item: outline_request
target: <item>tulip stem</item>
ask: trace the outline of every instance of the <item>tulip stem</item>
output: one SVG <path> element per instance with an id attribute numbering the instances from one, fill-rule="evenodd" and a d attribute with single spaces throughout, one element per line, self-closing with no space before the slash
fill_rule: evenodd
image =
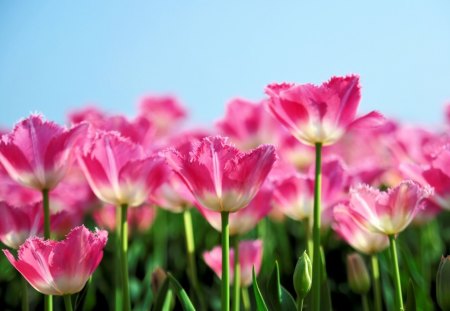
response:
<path id="1" fill-rule="evenodd" d="M 362 299 L 363 309 L 363 311 L 370 311 L 369 306 L 368 300 L 367 298 L 367 294 L 363 294 L 362 296 L 361 294 Z"/>
<path id="2" fill-rule="evenodd" d="M 197 274 L 195 254 L 195 243 L 194 238 L 192 221 L 191 210 L 190 208 L 186 208 L 183 213 L 184 227 L 185 231 L 186 247 L 188 255 L 188 276 L 198 298 L 201 311 L 206 309 L 205 303 L 201 289 L 199 285 Z"/>
<path id="3" fill-rule="evenodd" d="M 121 267 L 121 236 L 120 232 L 121 222 L 121 210 L 122 210 L 121 206 L 116 206 L 116 224 L 115 228 L 116 232 L 116 237 L 115 258 L 114 263 L 115 267 L 115 271 L 120 271 Z M 115 273 L 115 311 L 122 311 L 122 289 L 121 285 L 122 283 L 122 278 L 120 273 Z"/>
<path id="4" fill-rule="evenodd" d="M 239 235 L 235 235 L 233 243 L 234 255 L 234 270 L 233 291 L 233 301 L 232 310 L 235 311 L 239 311 L 240 309 L 240 286 L 241 272 L 239 258 Z"/>
<path id="5" fill-rule="evenodd" d="M 121 204 L 121 221 L 120 226 L 121 248 L 121 264 L 122 282 L 123 306 L 123 310 L 127 311 L 131 311 L 131 305 L 129 292 L 128 271 L 128 258 L 127 254 L 128 250 L 128 227 L 127 216 L 128 204 Z"/>
<path id="6" fill-rule="evenodd" d="M 46 240 L 50 239 L 50 233 L 51 235 L 50 226 L 50 215 L 49 194 L 49 190 L 47 189 L 43 189 L 42 192 L 43 201 L 44 217 L 44 237 Z M 51 295 L 45 295 L 44 298 L 44 305 L 45 311 L 52 311 L 53 309 L 53 300 Z"/>
<path id="7" fill-rule="evenodd" d="M 297 311 L 302 311 L 303 309 L 303 305 L 304 299 L 298 298 L 297 299 Z"/>
<path id="8" fill-rule="evenodd" d="M 28 288 L 26 279 L 22 276 L 21 275 L 22 291 L 22 311 L 29 311 L 29 305 L 28 292 Z"/>
<path id="9" fill-rule="evenodd" d="M 221 214 L 222 233 L 221 237 L 222 241 L 222 286 L 221 290 L 222 298 L 222 311 L 230 311 L 230 305 L 229 303 L 230 299 L 229 276 L 229 223 L 228 225 L 229 212 L 223 211 Z"/>
<path id="10" fill-rule="evenodd" d="M 244 311 L 250 311 L 251 309 L 250 299 L 248 289 L 248 287 L 243 287 L 241 288 L 242 294 L 242 299 L 243 303 Z"/>
<path id="11" fill-rule="evenodd" d="M 372 254 L 374 255 L 371 255 L 371 262 L 372 270 L 371 268 L 373 282 L 374 298 L 374 305 L 375 311 L 382 311 L 382 302 L 381 293 L 380 280 L 379 265 L 378 258 L 376 254 Z"/>
<path id="12" fill-rule="evenodd" d="M 64 302 L 66 311 L 73 311 L 71 297 L 70 295 L 64 295 L 63 298 L 64 298 Z"/>
<path id="13" fill-rule="evenodd" d="M 313 228 L 313 247 L 312 270 L 312 274 L 313 278 L 312 283 L 313 306 L 312 310 L 316 311 L 320 311 L 320 305 L 321 265 L 320 242 L 320 232 L 321 212 L 320 208 L 321 192 L 321 159 L 322 143 L 315 143 L 315 171 L 314 194 Z"/>
<path id="14" fill-rule="evenodd" d="M 390 244 L 391 258 L 392 267 L 393 271 L 395 290 L 396 299 L 398 306 L 398 310 L 402 311 L 404 310 L 403 303 L 401 286 L 400 271 L 399 273 L 398 259 L 396 247 L 396 240 L 394 235 L 389 235 Z"/>

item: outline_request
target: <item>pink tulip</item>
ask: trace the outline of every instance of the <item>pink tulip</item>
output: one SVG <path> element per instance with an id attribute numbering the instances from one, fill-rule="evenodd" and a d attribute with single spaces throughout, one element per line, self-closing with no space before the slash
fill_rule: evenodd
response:
<path id="1" fill-rule="evenodd" d="M 229 235 L 241 235 L 246 233 L 253 229 L 270 211 L 272 207 L 270 203 L 272 194 L 269 189 L 263 187 L 257 194 L 247 207 L 237 211 L 237 212 L 230 214 L 229 219 Z M 198 206 L 201 213 L 214 229 L 221 232 L 221 215 L 214 211 Z"/>
<path id="2" fill-rule="evenodd" d="M 186 117 L 187 113 L 176 98 L 172 96 L 146 96 L 141 101 L 139 105 L 139 116 L 147 119 L 155 130 L 155 133 L 157 137 L 165 136 L 171 132 L 176 128 L 176 125 Z"/>
<path id="3" fill-rule="evenodd" d="M 147 156 L 139 145 L 135 144 L 113 132 L 108 132 L 98 131 L 92 140 L 90 145 L 83 154 L 78 155 L 79 164 L 85 175 L 93 191 L 100 200 L 117 206 L 125 204 L 129 206 L 138 206 L 145 202 L 148 198 L 149 194 L 159 187 L 165 180 L 167 172 L 167 168 L 162 157 L 156 156 Z"/>
<path id="4" fill-rule="evenodd" d="M 246 206 L 254 197 L 259 190 L 276 159 L 274 146 L 264 145 L 244 154 L 228 143 L 227 139 L 219 136 L 204 138 L 198 143 L 190 143 L 176 149 L 169 150 L 166 154 L 168 163 L 184 181 L 199 203 L 211 210 L 219 212 L 234 212 Z"/>
<path id="5" fill-rule="evenodd" d="M 21 206 L 29 204 L 38 202 L 42 200 L 42 194 L 32 188 L 26 187 L 18 183 L 10 177 L 4 168 L 0 164 L 0 201 L 4 201 L 9 204 L 13 206 Z"/>
<path id="6" fill-rule="evenodd" d="M 405 229 L 410 223 L 418 211 L 423 208 L 424 199 L 428 198 L 432 193 L 431 187 L 421 187 L 418 183 L 408 180 L 404 180 L 397 187 L 389 189 L 386 193 L 366 185 L 360 185 L 350 190 L 350 199 L 348 203 L 339 206 L 340 213 L 346 214 L 368 230 L 389 235 L 394 235 L 399 233 Z"/>
<path id="7" fill-rule="evenodd" d="M 12 179 L 26 186 L 41 190 L 45 189 L 50 190 L 54 188 L 64 176 L 72 161 L 72 152 L 73 148 L 77 142 L 86 132 L 87 128 L 87 124 L 80 124 L 68 130 L 50 121 L 46 121 L 39 115 L 32 115 L 16 124 L 12 132 L 3 136 L 0 143 L 0 161 Z"/>
<path id="8" fill-rule="evenodd" d="M 270 144 L 277 145 L 283 131 L 280 127 L 279 123 L 266 111 L 262 103 L 255 103 L 242 99 L 237 98 L 232 100 L 228 103 L 225 117 L 215 124 L 221 134 L 230 138 L 233 143 L 240 149 L 245 150 L 249 150 L 255 148 L 261 144 Z"/>
<path id="9" fill-rule="evenodd" d="M 50 240 L 45 240 L 36 237 L 30 238 L 19 248 L 17 261 L 14 257 L 8 250 L 2 250 L 10 262 L 37 291 L 47 295 L 64 295 L 73 294 L 81 291 L 89 278 L 94 272 L 103 257 L 103 250 L 107 241 L 107 232 L 102 230 L 93 233 L 88 230 L 84 226 L 80 226 L 73 229 L 67 236 L 65 240 L 58 242 Z"/>
<path id="10" fill-rule="evenodd" d="M 344 77 L 333 77 L 327 82 L 317 86 L 310 84 L 298 85 L 283 83 L 285 84 L 274 84 L 270 85 L 265 89 L 270 98 L 268 105 L 271 112 L 297 139 L 306 144 L 311 145 L 318 143 L 325 145 L 331 145 L 340 139 L 346 131 L 352 128 L 363 128 L 379 126 L 384 120 L 380 114 L 376 112 L 372 112 L 360 118 L 356 118 L 356 112 L 360 99 L 360 92 L 359 77 L 355 75 Z"/>
<path id="11" fill-rule="evenodd" d="M 346 207 L 338 206 L 333 209 L 334 217 L 333 229 L 351 246 L 358 251 L 368 255 L 379 253 L 389 246 L 389 240 L 386 235 L 370 231 L 357 222 L 346 212 Z"/>
<path id="12" fill-rule="evenodd" d="M 241 286 L 246 287 L 252 284 L 252 269 L 255 268 L 255 274 L 259 273 L 261 266 L 263 250 L 262 245 L 262 240 L 256 240 L 252 241 L 242 241 L 239 245 L 239 260 L 241 272 Z M 220 279 L 222 274 L 222 259 L 221 246 L 216 246 L 211 251 L 203 253 L 203 257 L 206 263 L 216 274 Z M 230 248 L 230 284 L 233 284 L 234 268 L 234 250 Z"/>
<path id="13" fill-rule="evenodd" d="M 16 249 L 25 242 L 25 240 L 31 236 L 41 235 L 43 232 L 43 225 L 44 219 L 41 201 L 36 203 L 19 207 L 14 207 L 4 202 L 0 202 L 0 240 L 7 246 Z"/>

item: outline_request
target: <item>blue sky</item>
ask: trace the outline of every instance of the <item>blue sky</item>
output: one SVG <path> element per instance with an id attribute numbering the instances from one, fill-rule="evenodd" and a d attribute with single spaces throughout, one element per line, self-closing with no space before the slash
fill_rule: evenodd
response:
<path id="1" fill-rule="evenodd" d="M 237 96 L 256 100 L 262 98 L 265 85 L 272 82 L 320 83 L 333 75 L 360 73 L 363 87 L 363 98 L 359 111 L 378 110 L 385 114 L 407 122 L 435 125 L 443 120 L 442 107 L 450 98 L 450 1 L 382 1 L 372 5 L 362 1 L 334 1 L 311 3 L 294 1 L 169 1 L 0 1 L 0 124 L 7 127 L 34 111 L 43 112 L 48 118 L 64 123 L 66 112 L 91 102 L 111 112 L 133 115 L 138 99 L 148 93 L 172 93 L 177 95 L 191 111 L 191 123 L 209 124 L 223 115 L 226 101 Z"/>

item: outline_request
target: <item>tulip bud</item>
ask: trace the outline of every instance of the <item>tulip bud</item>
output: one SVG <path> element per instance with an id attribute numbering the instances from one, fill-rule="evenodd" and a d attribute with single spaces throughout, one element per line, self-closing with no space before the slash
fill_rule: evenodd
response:
<path id="1" fill-rule="evenodd" d="M 354 292 L 361 295 L 365 294 L 369 291 L 370 287 L 370 279 L 368 271 L 364 260 L 360 254 L 356 253 L 352 253 L 347 256 L 347 272 L 348 282 L 351 289 Z"/>
<path id="2" fill-rule="evenodd" d="M 304 253 L 299 258 L 296 265 L 293 278 L 294 289 L 295 289 L 298 299 L 304 299 L 310 290 L 312 283 L 312 267 L 311 260 L 305 250 Z"/>
<path id="3" fill-rule="evenodd" d="M 450 256 L 446 257 L 442 256 L 438 269 L 436 279 L 436 293 L 437 301 L 441 309 L 444 311 L 450 310 Z"/>
<path id="4" fill-rule="evenodd" d="M 153 271 L 151 278 L 151 288 L 154 295 L 156 296 L 163 284 L 167 277 L 167 275 L 165 271 L 162 268 L 158 267 Z"/>

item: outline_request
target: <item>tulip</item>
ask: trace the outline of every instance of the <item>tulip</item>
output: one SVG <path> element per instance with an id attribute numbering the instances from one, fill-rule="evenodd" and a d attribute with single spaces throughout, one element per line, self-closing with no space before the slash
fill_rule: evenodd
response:
<path id="1" fill-rule="evenodd" d="M 222 307 L 224 311 L 229 311 L 229 213 L 237 211 L 247 206 L 257 193 L 271 169 L 276 159 L 274 147 L 269 145 L 263 145 L 244 154 L 228 143 L 226 138 L 218 136 L 203 138 L 200 142 L 192 143 L 187 143 L 175 149 L 166 152 L 167 161 L 176 173 L 181 177 L 200 204 L 209 209 L 221 213 L 222 235 L 222 267 L 223 271 L 222 286 Z"/>
<path id="2" fill-rule="evenodd" d="M 312 268 L 311 261 L 306 251 L 299 257 L 294 271 L 293 280 L 294 288 L 297 295 L 297 309 L 301 311 L 303 307 L 303 302 L 305 298 L 309 292 L 311 288 L 312 282 Z"/>
<path id="3" fill-rule="evenodd" d="M 370 288 L 370 278 L 364 260 L 360 254 L 356 253 L 352 253 L 347 256 L 347 262 L 346 260 L 347 268 L 347 276 L 350 289 L 354 292 L 362 296 L 363 306 L 363 311 L 369 311 L 369 307 L 366 293 L 367 294 Z"/>
<path id="4" fill-rule="evenodd" d="M 58 242 L 50 240 L 46 240 L 36 237 L 28 238 L 24 244 L 20 246 L 17 259 L 7 250 L 2 250 L 9 261 L 36 290 L 46 295 L 53 295 L 64 296 L 67 310 L 71 310 L 71 306 L 70 295 L 81 291 L 90 277 L 98 266 L 103 256 L 103 250 L 107 241 L 107 232 L 102 230 L 93 233 L 88 230 L 84 226 L 80 226 L 73 229 L 67 236 L 65 240 Z"/>

